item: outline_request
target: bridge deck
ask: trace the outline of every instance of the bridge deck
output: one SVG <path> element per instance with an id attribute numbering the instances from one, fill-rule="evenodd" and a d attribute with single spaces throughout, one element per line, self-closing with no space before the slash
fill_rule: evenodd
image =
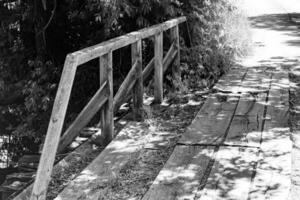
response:
<path id="1" fill-rule="evenodd" d="M 216 92 L 209 97 L 193 122 L 182 137 L 171 156 L 144 197 L 143 200 L 176 199 L 199 199 L 203 200 L 232 199 L 240 200 L 255 199 L 287 199 L 290 187 L 291 159 L 292 144 L 290 140 L 290 133 L 288 123 L 288 112 L 289 106 L 288 101 L 289 79 L 287 73 L 277 68 L 257 67 L 259 68 L 248 68 L 247 70 L 236 68 L 232 70 L 215 86 Z"/>
<path id="2" fill-rule="evenodd" d="M 289 91 L 290 87 L 289 76 L 287 68 L 299 64 L 299 47 L 291 42 L 298 38 L 297 32 L 299 28 L 290 22 L 286 14 L 279 15 L 268 15 L 252 18 L 253 26 L 253 40 L 254 46 L 253 55 L 243 61 L 238 65 L 230 70 L 214 87 L 214 92 L 209 96 L 194 120 L 178 142 L 172 154 L 144 196 L 142 200 L 164 200 L 183 199 L 218 200 L 259 200 L 263 199 L 282 200 L 291 199 L 292 153 L 293 144 L 290 139 L 291 134 L 288 122 L 289 116 Z M 87 172 L 96 175 L 94 182 L 106 180 L 112 180 L 110 175 L 107 179 L 107 172 L 96 171 L 97 167 L 90 167 L 78 176 L 56 199 L 80 199 L 84 193 L 84 199 L 95 199 L 95 197 L 103 196 L 104 187 L 89 189 L 82 188 Z M 118 163 L 124 164 L 122 156 L 121 161 L 108 159 L 103 160 L 114 176 L 118 176 L 118 172 L 113 166 Z M 120 147 L 115 147 L 110 151 L 117 152 L 128 152 Z M 95 162 L 91 166 L 101 166 Z M 139 148 L 146 144 L 140 144 Z M 127 134 L 126 138 L 131 136 Z"/>

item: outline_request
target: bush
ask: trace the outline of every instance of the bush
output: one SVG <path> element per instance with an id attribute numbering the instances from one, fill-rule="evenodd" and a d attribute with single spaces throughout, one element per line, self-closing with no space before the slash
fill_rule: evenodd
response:
<path id="1" fill-rule="evenodd" d="M 225 0 L 206 0 L 204 1 L 190 0 L 185 9 L 187 10 L 186 14 L 189 19 L 190 34 L 192 39 L 192 48 L 184 48 L 182 55 L 182 67 L 183 81 L 191 88 L 210 87 L 217 81 L 219 77 L 227 71 L 237 57 L 244 55 L 246 55 L 249 49 L 249 24 L 246 17 L 232 4 Z"/>

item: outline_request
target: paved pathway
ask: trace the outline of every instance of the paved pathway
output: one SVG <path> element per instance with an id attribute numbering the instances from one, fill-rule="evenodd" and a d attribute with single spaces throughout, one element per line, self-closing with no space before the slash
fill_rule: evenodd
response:
<path id="1" fill-rule="evenodd" d="M 187 131 L 180 140 L 172 155 L 145 196 L 143 200 L 176 199 L 225 200 L 262 200 L 266 199 L 277 200 L 299 199 L 298 188 L 292 181 L 297 160 L 292 163 L 292 152 L 293 148 L 288 120 L 289 116 L 289 89 L 294 86 L 289 82 L 288 69 L 300 65 L 300 26 L 291 22 L 288 13 L 300 11 L 300 2 L 293 0 L 288 1 L 280 0 L 243 0 L 240 5 L 250 17 L 252 25 L 252 39 L 254 47 L 251 56 L 242 60 L 239 66 L 234 67 L 227 75 L 223 77 L 215 87 L 216 92 L 210 96 Z"/>

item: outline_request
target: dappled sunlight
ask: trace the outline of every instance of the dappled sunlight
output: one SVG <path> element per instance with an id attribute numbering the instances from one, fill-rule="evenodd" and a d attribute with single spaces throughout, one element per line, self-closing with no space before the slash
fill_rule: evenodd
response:
<path id="1" fill-rule="evenodd" d="M 217 144 L 222 141 L 226 131 L 227 130 L 223 128 L 228 126 L 231 120 L 231 118 L 236 107 L 238 102 L 238 96 L 228 96 L 221 94 L 216 93 L 208 99 L 201 109 L 192 123 L 187 129 L 185 134 L 182 137 L 179 142 L 187 144 Z M 211 126 L 211 122 L 215 124 L 215 126 Z"/>
<path id="2" fill-rule="evenodd" d="M 226 147 L 221 147 L 217 153 L 214 164 L 211 171 L 206 184 L 201 193 L 201 200 L 217 200 L 226 199 L 235 200 L 246 199 L 251 182 L 251 177 L 253 176 L 255 164 L 256 163 L 258 150 L 257 148 Z"/>
<path id="3" fill-rule="evenodd" d="M 138 156 L 138 152 L 144 149 L 155 150 L 168 146 L 175 146 L 174 151 L 142 199 L 184 200 L 189 199 L 214 200 L 260 200 L 264 199 L 277 200 L 287 200 L 291 186 L 291 160 L 292 144 L 290 127 L 288 123 L 289 113 L 289 89 L 300 89 L 297 83 L 289 82 L 289 72 L 300 74 L 300 36 L 299 27 L 292 23 L 286 14 L 278 14 L 271 12 L 266 15 L 256 15 L 250 18 L 253 34 L 253 50 L 250 55 L 242 59 L 215 85 L 195 118 L 180 139 L 174 130 L 168 131 L 157 128 L 159 126 L 164 127 L 149 117 L 145 123 L 130 124 L 109 144 L 101 155 L 92 163 L 94 167 L 87 167 L 72 183 L 70 187 L 94 186 L 83 191 L 87 195 L 94 190 L 101 190 L 108 184 L 118 180 L 117 174 L 126 164 L 123 160 L 132 160 Z M 203 99 L 192 99 L 188 97 L 179 103 L 168 99 L 155 108 L 164 113 L 165 107 L 177 106 L 181 109 L 201 105 Z M 149 106 L 153 100 L 148 98 L 145 105 Z M 278 9 L 277 4 L 272 9 Z M 175 121 L 180 123 L 180 117 Z M 163 123 L 170 123 L 166 119 Z"/>
<path id="4" fill-rule="evenodd" d="M 200 184 L 201 178 L 204 174 L 205 170 L 209 163 L 213 154 L 213 148 L 209 147 L 205 148 L 203 147 L 199 147 L 177 146 L 174 151 L 169 160 L 164 167 L 160 172 L 156 179 L 153 183 L 149 191 L 158 191 L 152 194 L 151 198 L 157 199 L 161 199 L 160 192 L 167 193 L 163 196 L 165 200 L 180 199 L 182 200 L 187 199 L 193 199 L 195 195 Z M 147 199 L 147 193 L 143 199 Z M 180 163 L 180 165 L 177 164 Z"/>
<path id="5" fill-rule="evenodd" d="M 276 199 L 274 200 L 288 199 L 289 193 L 291 186 L 291 160 L 292 142 L 290 139 L 290 132 L 289 128 L 282 128 L 273 128 L 263 132 L 263 137 L 261 149 L 257 166 L 256 175 L 253 181 L 253 186 L 250 193 L 251 200 L 254 199 Z"/>

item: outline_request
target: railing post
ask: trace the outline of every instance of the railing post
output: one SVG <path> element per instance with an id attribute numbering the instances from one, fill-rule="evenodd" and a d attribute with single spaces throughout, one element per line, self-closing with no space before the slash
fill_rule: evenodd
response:
<path id="1" fill-rule="evenodd" d="M 179 30 L 179 26 L 177 25 L 170 29 L 170 31 L 171 41 L 175 43 L 174 47 L 177 52 L 176 58 L 174 59 L 172 71 L 174 80 L 176 80 L 176 76 L 181 76 L 180 73 L 180 51 Z"/>
<path id="2" fill-rule="evenodd" d="M 163 32 L 161 32 L 155 35 L 154 48 L 154 55 L 155 65 L 155 69 L 154 82 L 155 80 L 154 93 L 155 103 L 161 103 L 163 100 Z"/>
<path id="3" fill-rule="evenodd" d="M 135 120 L 139 121 L 143 119 L 142 108 L 143 110 L 143 80 L 142 71 L 143 73 L 142 66 L 142 47 L 141 40 L 140 40 L 135 43 L 134 42 L 131 46 L 132 65 L 134 65 L 137 61 L 137 68 L 135 76 L 135 84 L 133 88 L 132 95 L 133 93 L 133 111 Z"/>
<path id="4" fill-rule="evenodd" d="M 107 85 L 109 94 L 108 96 L 108 100 L 104 106 L 102 111 L 101 112 L 101 124 L 103 136 L 105 140 L 105 144 L 107 144 L 111 141 L 114 136 L 113 105 L 113 81 L 112 56 L 112 52 L 110 52 L 100 57 L 100 74 L 103 73 L 100 76 L 100 83 L 102 83 L 107 80 Z"/>
<path id="5" fill-rule="evenodd" d="M 58 89 L 53 108 L 43 148 L 42 154 L 40 159 L 36 177 L 31 195 L 29 200 L 45 200 L 48 186 L 51 178 L 52 171 L 59 142 L 68 105 L 72 87 L 78 63 L 78 59 L 73 56 L 67 56 Z"/>
<path id="6" fill-rule="evenodd" d="M 107 78 L 107 67 L 105 66 L 105 62 L 106 62 L 103 58 L 103 57 L 102 55 L 99 59 L 99 80 L 100 84 L 99 88 L 106 82 Z M 100 113 L 100 121 L 98 125 L 99 129 L 100 127 L 103 132 L 103 130 L 105 122 L 105 108 L 103 108 L 105 107 L 101 108 Z"/>

